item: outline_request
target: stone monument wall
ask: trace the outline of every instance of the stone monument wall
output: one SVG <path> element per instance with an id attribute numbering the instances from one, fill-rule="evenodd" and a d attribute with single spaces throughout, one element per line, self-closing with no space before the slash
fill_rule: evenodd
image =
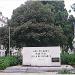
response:
<path id="1" fill-rule="evenodd" d="M 23 59 L 23 63 L 21 64 L 25 65 L 36 66 L 60 66 L 61 65 L 60 54 L 61 53 L 60 48 L 59 46 L 55 47 L 23 47 L 22 51 Z"/>

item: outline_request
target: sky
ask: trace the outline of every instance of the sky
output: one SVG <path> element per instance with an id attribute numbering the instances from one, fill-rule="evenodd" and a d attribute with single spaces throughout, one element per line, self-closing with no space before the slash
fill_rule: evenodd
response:
<path id="1" fill-rule="evenodd" d="M 8 17 L 10 20 L 13 10 L 20 6 L 21 4 L 25 4 L 23 3 L 27 1 L 28 0 L 0 0 L 0 12 L 2 12 L 3 16 Z"/>
<path id="2" fill-rule="evenodd" d="M 71 5 L 74 3 L 75 3 L 75 0 L 64 0 L 65 2 L 65 7 L 67 10 L 68 11 L 71 9 L 71 14 L 70 12 L 69 15 L 71 15 L 72 14 L 75 18 L 75 13 L 71 8 Z"/>
<path id="3" fill-rule="evenodd" d="M 0 10 L 4 16 L 9 18 L 10 20 L 13 10 L 20 6 L 21 4 L 25 4 L 23 3 L 27 1 L 28 0 L 0 0 Z M 68 11 L 70 11 L 68 10 L 72 8 L 70 7 L 75 1 L 75 0 L 64 0 L 65 2 L 65 6 Z M 75 14 L 73 11 L 69 14 L 71 14 L 72 13 L 75 17 L 74 13 Z"/>

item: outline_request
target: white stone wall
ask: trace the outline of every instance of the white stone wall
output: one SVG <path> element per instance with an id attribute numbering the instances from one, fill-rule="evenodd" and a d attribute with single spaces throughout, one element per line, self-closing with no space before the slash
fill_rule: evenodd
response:
<path id="1" fill-rule="evenodd" d="M 0 15 L 0 27 L 2 27 L 8 24 L 7 23 L 8 18 L 3 16 L 1 12 Z"/>
<path id="2" fill-rule="evenodd" d="M 38 66 L 60 66 L 61 64 L 60 60 L 61 62 L 60 57 L 60 52 L 61 54 L 60 47 L 58 46 L 56 47 L 23 47 L 22 51 L 23 59 L 23 63 L 21 64 L 25 65 Z M 59 62 L 52 62 L 52 58 L 59 58 Z"/>
<path id="3" fill-rule="evenodd" d="M 5 56 L 5 51 L 7 50 L 0 50 L 0 57 Z"/>

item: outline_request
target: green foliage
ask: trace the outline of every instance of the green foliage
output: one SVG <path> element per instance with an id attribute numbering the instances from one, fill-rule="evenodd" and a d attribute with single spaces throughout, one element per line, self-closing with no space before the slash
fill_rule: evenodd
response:
<path id="1" fill-rule="evenodd" d="M 68 14 L 66 10 L 65 8 L 64 10 L 64 3 L 63 1 L 59 2 L 58 0 L 58 2 L 54 1 L 44 1 L 46 2 L 42 1 L 28 1 L 24 4 L 23 4 L 19 7 L 13 11 L 13 14 L 11 20 L 9 20 L 9 25 L 12 26 L 10 27 L 14 29 L 12 33 L 10 34 L 12 34 L 12 38 L 15 42 L 15 44 L 17 47 L 30 46 L 46 46 L 59 45 L 61 46 L 66 45 L 64 46 L 69 45 L 69 43 L 73 42 L 72 41 L 73 40 L 70 40 L 71 41 L 72 42 L 68 42 L 70 41 L 69 40 L 73 36 L 68 35 L 71 33 L 72 34 L 71 29 L 72 28 L 67 18 L 68 18 Z"/>
<path id="2" fill-rule="evenodd" d="M 61 45 L 65 43 L 67 43 L 62 41 L 63 39 L 67 40 L 65 36 L 62 34 L 64 34 L 61 27 L 47 24 L 45 23 L 34 23 L 34 24 L 30 22 L 31 23 L 27 22 L 29 23 L 25 23 L 25 24 L 18 27 L 16 29 L 14 32 L 14 38 L 18 44 L 19 48 L 20 46 L 24 46 L 26 43 L 26 46 L 47 46 L 56 45 L 60 44 Z"/>
<path id="3" fill-rule="evenodd" d="M 12 16 L 10 20 L 8 20 L 8 26 L 10 25 L 11 29 L 11 39 L 10 44 L 11 42 L 11 47 L 17 46 L 15 47 L 31 46 L 47 46 L 60 45 L 61 47 L 65 46 L 64 48 L 68 47 L 72 48 L 73 33 L 73 29 L 72 22 L 71 22 L 73 18 L 70 17 L 68 20 L 68 14 L 66 10 L 65 8 L 64 10 L 64 2 L 62 1 L 27 1 L 26 3 L 21 5 L 21 6 L 14 10 L 13 9 L 13 13 Z M 0 40 L 2 43 L 7 49 L 8 51 L 8 33 L 9 32 L 5 33 L 7 31 L 0 29 L 0 31 L 2 30 L 1 34 L 5 34 L 2 36 L 0 36 L 1 40 Z M 8 32 L 8 27 L 7 29 Z"/>
<path id="4" fill-rule="evenodd" d="M 2 70 L 10 66 L 14 66 L 19 64 L 19 59 L 18 61 L 17 57 L 13 56 L 8 56 L 6 57 L 0 57 L 0 70 Z"/>
<path id="5" fill-rule="evenodd" d="M 75 65 L 75 54 L 62 53 L 61 56 L 61 64 L 66 64 L 71 65 Z"/>
<path id="6" fill-rule="evenodd" d="M 69 70 L 65 69 L 61 69 L 63 70 L 58 71 L 58 74 L 72 74 Z"/>
<path id="7" fill-rule="evenodd" d="M 75 13 L 75 3 L 73 4 L 72 5 L 71 7 Z"/>
<path id="8" fill-rule="evenodd" d="M 9 37 L 8 31 L 8 27 L 0 27 L 0 44 L 3 44 L 6 49 L 8 45 L 8 35 Z"/>

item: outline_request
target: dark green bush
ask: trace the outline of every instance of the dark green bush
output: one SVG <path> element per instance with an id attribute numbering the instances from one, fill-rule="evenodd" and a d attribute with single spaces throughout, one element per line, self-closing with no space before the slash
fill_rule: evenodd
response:
<path id="1" fill-rule="evenodd" d="M 10 66 L 14 66 L 20 64 L 19 61 L 21 61 L 17 58 L 19 57 L 13 56 L 8 56 L 4 57 L 0 57 L 0 70 L 2 70 Z"/>
<path id="2" fill-rule="evenodd" d="M 61 64 L 66 64 L 71 65 L 75 65 L 75 54 L 62 53 L 61 54 Z"/>

